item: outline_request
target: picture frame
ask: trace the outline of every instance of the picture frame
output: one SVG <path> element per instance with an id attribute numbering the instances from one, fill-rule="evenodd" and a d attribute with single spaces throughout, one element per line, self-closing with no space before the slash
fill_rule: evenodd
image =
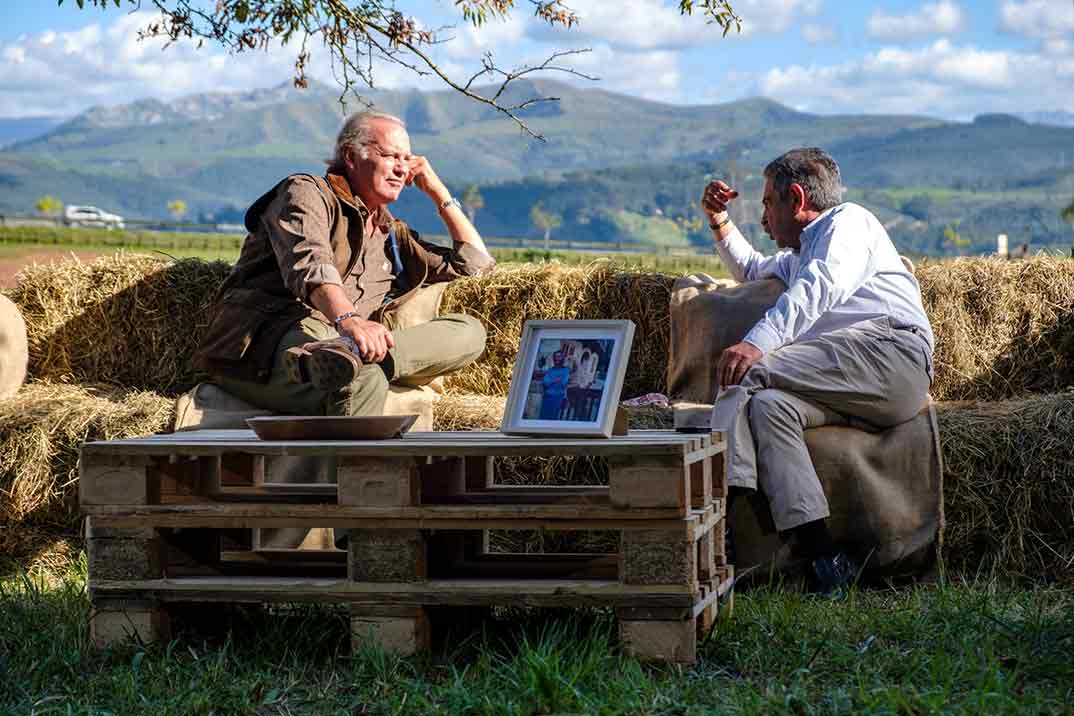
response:
<path id="1" fill-rule="evenodd" d="M 635 330 L 633 321 L 623 320 L 550 320 L 528 321 L 524 324 L 501 426 L 503 434 L 608 438 L 612 434 Z"/>

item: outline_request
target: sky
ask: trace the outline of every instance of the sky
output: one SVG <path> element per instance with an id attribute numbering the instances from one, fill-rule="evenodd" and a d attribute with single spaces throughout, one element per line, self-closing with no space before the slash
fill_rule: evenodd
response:
<path id="1" fill-rule="evenodd" d="M 585 50 L 562 61 L 597 81 L 560 73 L 544 73 L 549 77 L 674 104 L 712 104 L 761 95 L 802 111 L 826 114 L 899 113 L 967 120 L 984 112 L 1074 111 L 1074 0 L 962 0 L 859 2 L 840 0 L 731 0 L 743 21 L 742 32 L 724 37 L 700 16 L 682 17 L 674 0 L 565 0 L 580 18 L 574 29 L 552 28 L 532 16 L 531 3 L 521 0 L 508 18 L 476 29 L 462 21 L 452 0 L 397 0 L 397 9 L 420 20 L 422 27 L 439 29 L 442 42 L 430 51 L 450 75 L 465 79 L 480 67 L 481 56 L 490 52 L 500 67 L 536 65 L 554 51 Z M 69 117 L 96 105 L 117 105 L 148 97 L 166 100 L 200 92 L 249 90 L 289 82 L 298 44 L 230 55 L 217 47 L 178 43 L 165 49 L 159 40 L 139 41 L 137 32 L 155 17 L 145 9 L 132 13 L 126 0 L 121 9 L 78 8 L 74 0 L 2 0 L 0 11 L 0 118 Z M 443 89 L 436 79 L 420 78 L 399 66 L 376 65 L 373 77 L 378 88 Z M 334 83 L 329 57 L 315 45 L 309 75 L 326 83 Z"/>

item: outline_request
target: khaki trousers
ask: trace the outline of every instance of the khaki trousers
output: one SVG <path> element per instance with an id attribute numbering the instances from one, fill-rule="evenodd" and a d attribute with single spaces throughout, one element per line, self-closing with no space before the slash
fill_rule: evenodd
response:
<path id="1" fill-rule="evenodd" d="M 303 320 L 284 336 L 278 344 L 270 377 L 265 384 L 221 378 L 213 378 L 225 390 L 253 405 L 281 414 L 304 415 L 366 416 L 382 414 L 390 383 L 417 387 L 428 383 L 437 377 L 460 369 L 476 360 L 485 348 L 486 332 L 479 320 L 463 314 L 448 314 L 422 324 L 392 332 L 395 345 L 381 363 L 363 365 L 354 381 L 339 391 L 329 393 L 318 390 L 311 384 L 290 383 L 284 365 L 284 354 L 287 349 L 309 342 L 339 337 L 332 327 L 312 318 Z"/>
<path id="2" fill-rule="evenodd" d="M 728 443 L 725 465 L 729 485 L 761 490 L 767 496 L 776 528 L 781 531 L 830 516 L 827 500 L 805 445 L 803 430 L 824 425 L 848 425 L 874 432 L 912 419 L 927 402 L 932 372 L 930 351 L 926 341 L 910 330 L 895 329 L 887 317 L 863 322 L 804 342 L 787 345 L 762 357 L 747 373 L 740 385 L 721 390 L 713 410 L 713 429 L 725 431 Z"/>

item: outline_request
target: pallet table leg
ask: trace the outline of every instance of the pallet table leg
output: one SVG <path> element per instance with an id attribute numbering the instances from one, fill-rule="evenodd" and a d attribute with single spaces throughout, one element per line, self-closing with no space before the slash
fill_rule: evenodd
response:
<path id="1" fill-rule="evenodd" d="M 358 506 L 378 506 L 389 507 L 418 505 L 420 498 L 420 474 L 414 458 L 340 457 L 337 470 L 338 500 L 339 505 Z"/>
<path id="2" fill-rule="evenodd" d="M 378 582 L 412 582 L 425 580 L 427 576 L 427 554 L 425 537 L 420 530 L 399 529 L 372 530 L 368 529 L 350 529 L 348 569 L 349 578 L 353 581 Z"/>
<path id="3" fill-rule="evenodd" d="M 98 597 L 94 589 L 99 583 L 111 581 L 131 581 L 160 579 L 163 575 L 164 548 L 159 533 L 154 528 L 114 528 L 101 525 L 99 520 L 89 516 L 86 523 L 89 591 L 92 604 L 89 628 L 92 642 L 98 646 L 106 646 L 132 637 L 144 643 L 164 640 L 169 637 L 169 622 L 167 613 L 156 601 L 140 600 L 126 600 Z"/>
<path id="4" fill-rule="evenodd" d="M 704 509 L 712 503 L 713 497 L 713 486 L 712 461 L 709 457 L 695 461 L 690 467 L 691 505 L 692 509 Z"/>
<path id="5" fill-rule="evenodd" d="M 715 527 L 700 538 L 697 543 L 697 556 L 698 578 L 702 584 L 709 582 L 716 577 L 717 560 L 716 555 L 715 533 L 722 528 L 722 520 Z"/>
<path id="6" fill-rule="evenodd" d="M 608 460 L 609 472 L 609 498 L 612 505 L 621 508 L 677 508 L 684 517 L 691 503 L 691 489 L 690 468 L 685 465 L 682 456 L 665 457 L 651 456 L 610 456 Z"/>
<path id="7" fill-rule="evenodd" d="M 624 584 L 641 585 L 673 585 L 684 587 L 698 584 L 697 550 L 693 542 L 688 540 L 684 529 L 676 530 L 621 530 L 622 558 L 621 580 Z"/>
<path id="8" fill-rule="evenodd" d="M 351 529 L 350 533 L 348 574 L 351 580 L 369 582 L 411 582 L 425 580 L 427 573 L 426 541 L 421 531 L 400 529 L 384 530 Z M 428 615 L 423 607 L 360 604 L 351 606 L 352 648 L 357 648 L 361 640 L 371 638 L 377 640 L 387 653 L 408 656 L 428 648 L 430 640 Z"/>
<path id="9" fill-rule="evenodd" d="M 714 498 L 726 498 L 728 493 L 724 459 L 726 454 L 720 453 L 709 459 L 712 478 L 712 493 Z M 722 434 L 721 435 L 721 441 L 723 441 Z"/>
<path id="10" fill-rule="evenodd" d="M 618 609 L 620 639 L 627 653 L 643 661 L 660 661 L 673 663 L 692 664 L 696 661 L 697 651 L 697 618 L 674 620 L 636 620 L 630 618 L 630 609 Z"/>
<path id="11" fill-rule="evenodd" d="M 170 638 L 170 624 L 167 612 L 158 603 L 150 601 L 135 601 L 93 598 L 90 620 L 90 634 L 92 643 L 98 647 L 104 647 L 133 638 L 141 643 L 164 642 Z"/>
<path id="12" fill-rule="evenodd" d="M 404 607 L 356 604 L 350 607 L 352 651 L 356 651 L 363 643 L 373 640 L 387 653 L 400 656 L 410 656 L 428 649 L 430 644 L 430 629 L 428 616 L 424 607 Z"/>
<path id="13" fill-rule="evenodd" d="M 105 581 L 125 581 L 158 579 L 163 576 L 164 548 L 157 530 L 150 528 L 117 528 L 101 527 L 94 518 L 88 517 L 86 524 L 88 575 L 91 589 L 95 583 Z"/>
<path id="14" fill-rule="evenodd" d="M 83 454 L 80 458 L 79 498 L 82 505 L 143 505 L 156 503 L 159 496 L 159 484 L 149 476 L 150 457 L 138 455 Z"/>

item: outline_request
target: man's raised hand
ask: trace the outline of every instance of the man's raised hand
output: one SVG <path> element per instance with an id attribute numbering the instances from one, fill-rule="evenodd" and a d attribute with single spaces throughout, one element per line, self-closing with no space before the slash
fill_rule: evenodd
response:
<path id="1" fill-rule="evenodd" d="M 701 207 L 711 221 L 716 216 L 726 212 L 729 203 L 738 197 L 739 193 L 721 180 L 713 180 L 706 186 L 701 199 Z"/>
<path id="2" fill-rule="evenodd" d="M 425 156 L 413 155 L 408 160 L 408 171 L 405 184 L 415 186 L 439 204 L 450 197 L 450 193 L 431 166 Z"/>

